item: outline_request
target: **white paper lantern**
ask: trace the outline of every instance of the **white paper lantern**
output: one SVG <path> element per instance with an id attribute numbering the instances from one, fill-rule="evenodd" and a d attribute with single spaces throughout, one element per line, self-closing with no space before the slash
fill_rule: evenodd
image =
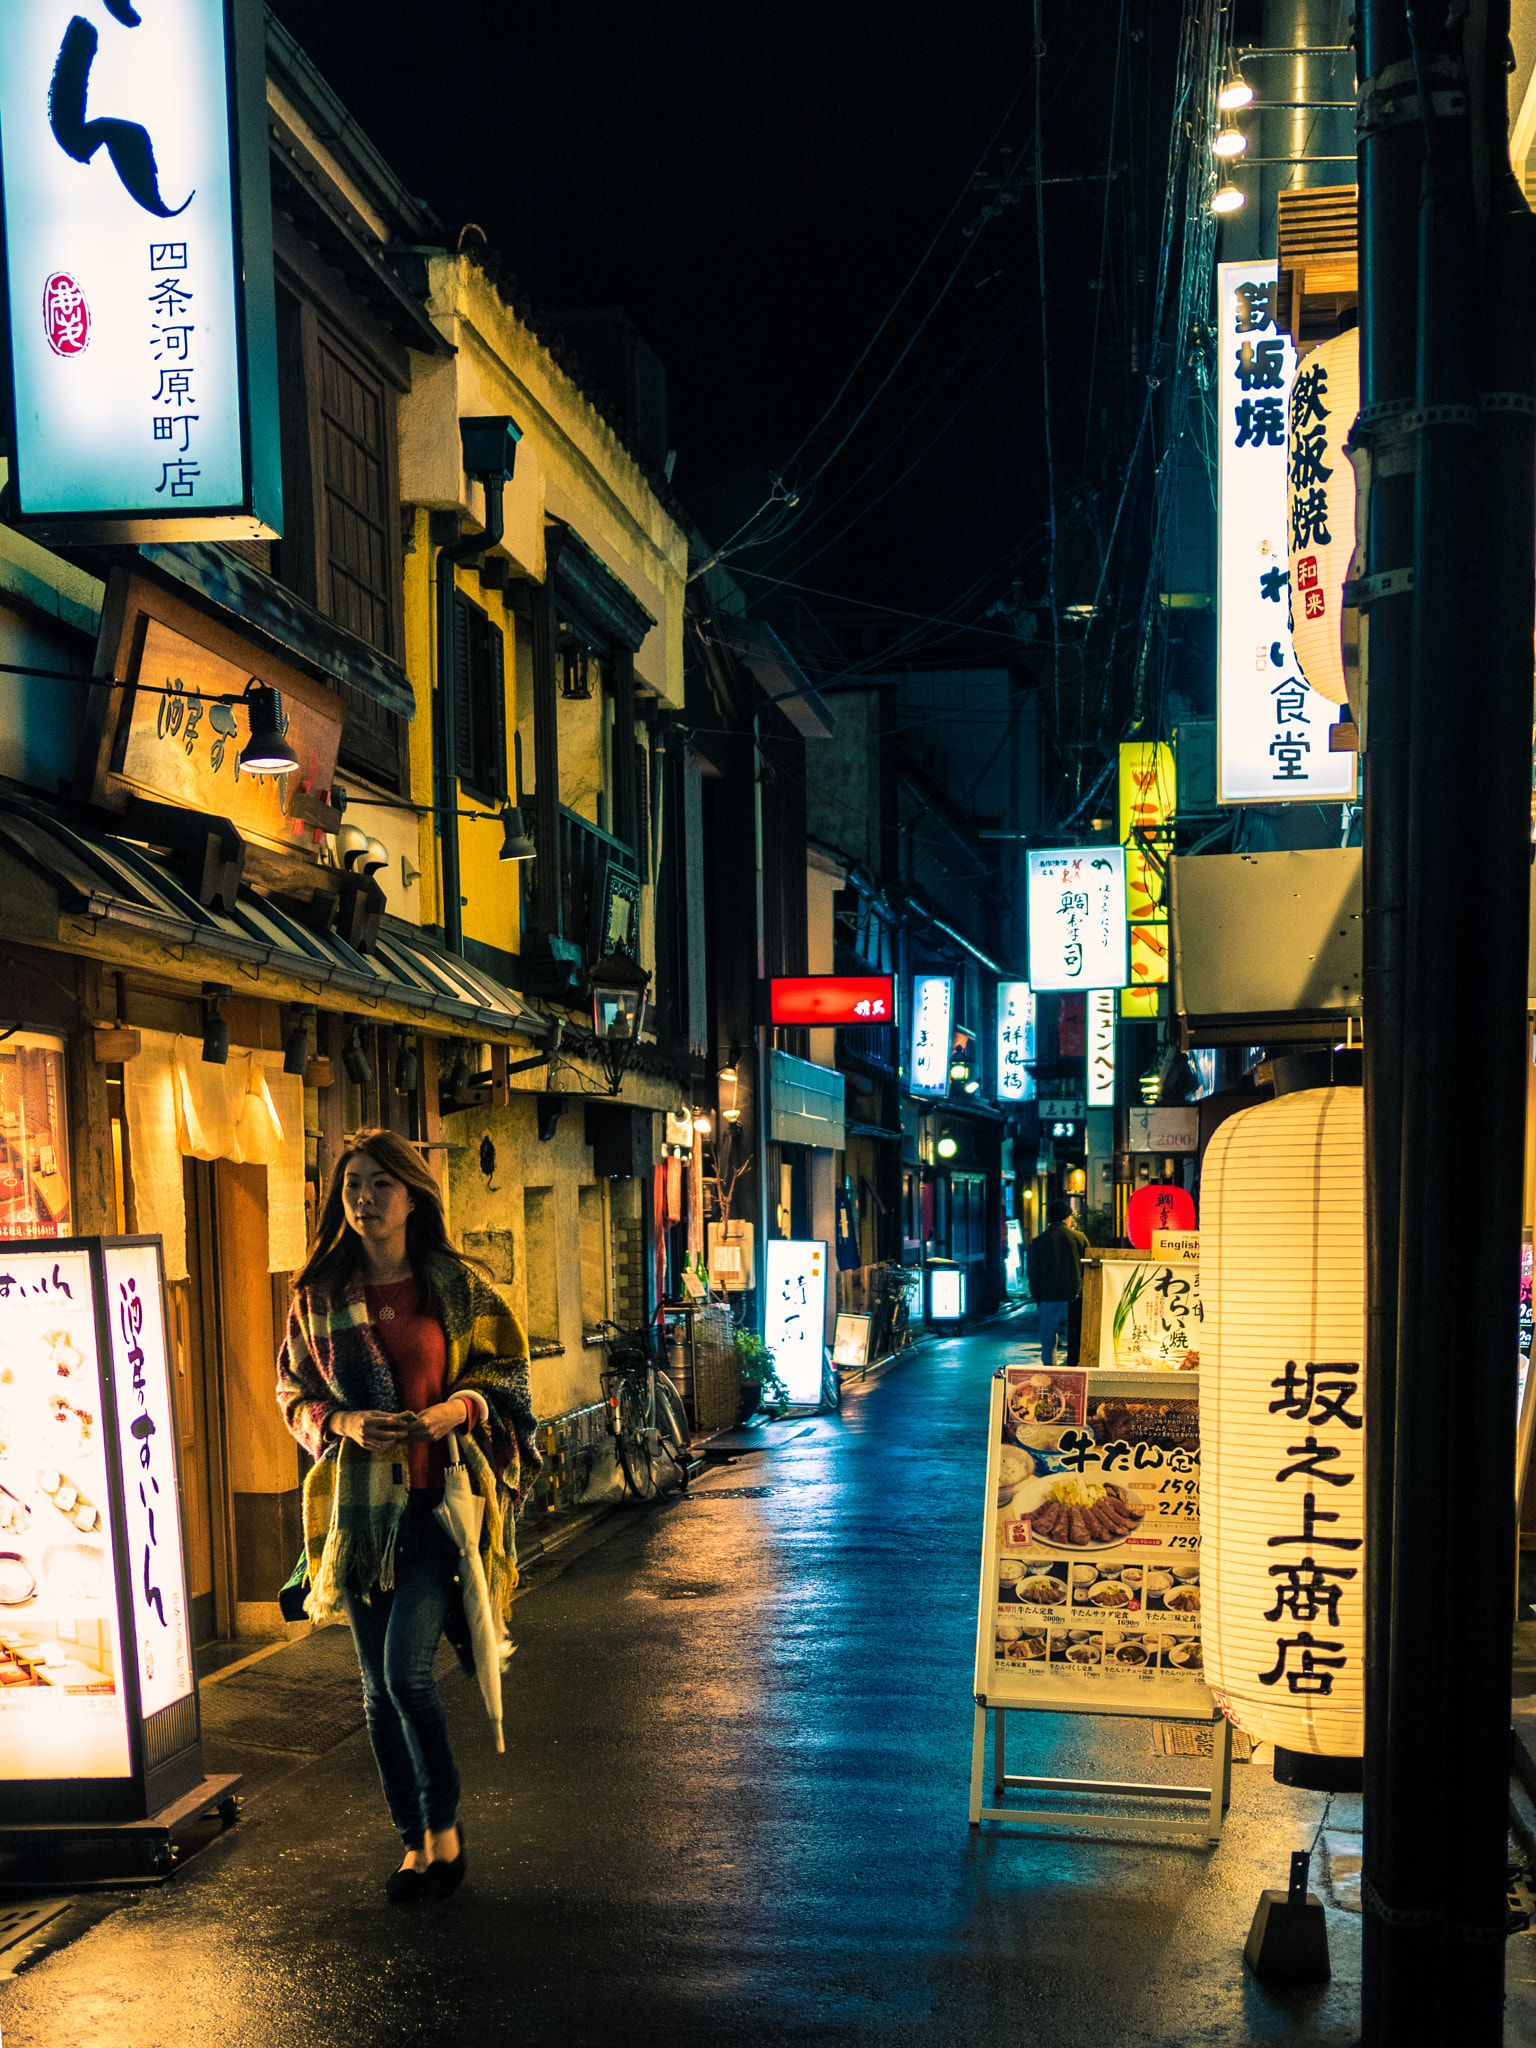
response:
<path id="1" fill-rule="evenodd" d="M 1205 1155 L 1201 1193 L 1202 1377 L 1202 1571 L 1207 1679 L 1220 1707 L 1240 1728 L 1292 1751 L 1342 1757 L 1362 1754 L 1363 1712 L 1365 1259 L 1363 1093 L 1333 1086 L 1289 1095 L 1231 1117 L 1218 1129 Z"/>

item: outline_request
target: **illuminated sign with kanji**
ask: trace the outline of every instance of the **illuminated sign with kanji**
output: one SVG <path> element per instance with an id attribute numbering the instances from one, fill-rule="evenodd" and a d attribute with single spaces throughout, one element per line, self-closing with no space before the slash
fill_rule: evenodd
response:
<path id="1" fill-rule="evenodd" d="M 4 292 L 12 367 L 11 487 L 17 516 L 41 536 L 140 541 L 277 537 L 281 524 L 263 11 L 249 0 L 161 0 L 139 9 L 122 0 L 80 11 L 8 0 L 0 8 L 0 202 L 5 232 Z"/>
<path id="2" fill-rule="evenodd" d="M 1029 982 L 1005 981 L 997 985 L 997 1099 L 1001 1101 L 1020 1101 L 1032 1098 L 1036 1092 L 1035 1078 L 1030 1066 L 1036 1057 L 1036 1002 Z"/>
<path id="3" fill-rule="evenodd" d="M 1297 663 L 1290 627 L 1294 607 L 1287 488 L 1287 436 L 1296 366 L 1295 350 L 1276 320 L 1277 264 L 1273 260 L 1219 265 L 1217 400 L 1219 540 L 1218 593 L 1218 802 L 1231 804 L 1353 798 L 1357 757 L 1329 751 L 1333 707 L 1310 688 Z"/>
<path id="4" fill-rule="evenodd" d="M 950 1087 L 953 1004 L 953 977 L 920 974 L 914 977 L 910 1088 L 912 1093 L 947 1097 Z"/>
<path id="5" fill-rule="evenodd" d="M 1342 596 L 1356 542 L 1356 489 L 1354 468 L 1342 450 L 1359 408 L 1359 337 L 1353 328 L 1309 351 L 1301 360 L 1293 382 L 1289 409 L 1288 470 L 1292 635 L 1297 664 L 1313 689 L 1336 705 L 1347 697 L 1342 625 Z"/>
<path id="6" fill-rule="evenodd" d="M 801 977 L 775 977 L 770 982 L 771 1021 L 774 1025 L 807 1027 L 889 1025 L 895 1021 L 894 978 L 889 976 L 820 975 Z"/>
<path id="7" fill-rule="evenodd" d="M 1028 918 L 1031 986 L 1037 991 L 1121 988 L 1128 982 L 1125 873 L 1125 855 L 1122 847 L 1098 846 L 1028 854 Z"/>

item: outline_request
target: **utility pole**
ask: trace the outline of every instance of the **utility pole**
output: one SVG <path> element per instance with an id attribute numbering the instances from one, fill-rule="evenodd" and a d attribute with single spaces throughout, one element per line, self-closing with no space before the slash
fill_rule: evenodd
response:
<path id="1" fill-rule="evenodd" d="M 1367 1693 L 1363 2017 L 1366 2048 L 1444 2036 L 1492 2048 L 1502 2040 L 1509 1677 L 1504 1649 L 1514 1605 L 1514 1451 L 1529 889 L 1536 390 L 1528 338 L 1536 311 L 1536 227 L 1508 167 L 1505 89 L 1509 0 L 1477 0 L 1465 11 L 1365 0 L 1360 11 L 1360 212 L 1362 411 L 1356 438 L 1370 453 L 1366 746 L 1367 1386 Z M 1481 1098 L 1469 1115 L 1444 1084 L 1475 1043 Z"/>

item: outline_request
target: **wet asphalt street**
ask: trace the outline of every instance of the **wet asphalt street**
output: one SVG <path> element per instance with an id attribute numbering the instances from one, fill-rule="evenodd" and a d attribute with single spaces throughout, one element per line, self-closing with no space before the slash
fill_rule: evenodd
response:
<path id="1" fill-rule="evenodd" d="M 769 1455 L 710 1472 L 691 1497 L 608 1520 L 609 1538 L 532 1573 L 514 1611 L 505 1757 L 495 1756 L 475 1693 L 452 1671 L 444 1680 L 465 1788 L 469 1881 L 451 1902 L 389 1908 L 379 1886 L 397 1858 L 362 1732 L 255 1795 L 240 1826 L 179 1874 L 0 1988 L 3 2048 L 354 2048 L 441 2040 L 570 2044 L 967 2044 L 1347 2044 L 1358 2038 L 1358 1918 L 1329 1909 L 1333 1983 L 1277 1995 L 1247 1976 L 1240 1953 L 1261 1885 L 1283 1883 L 1290 1851 L 1311 1840 L 1322 1797 L 1275 1787 L 1266 1761 L 1234 1769 L 1233 1810 L 1219 1848 L 1160 1847 L 1154 1839 L 1051 1839 L 966 1824 L 976 1586 L 989 1373 L 1025 1336 L 1019 1325 L 928 1347 Z M 1195 1780 L 1198 1760 L 1153 1757 L 1147 1725 L 1044 1718 L 1011 1724 L 1026 1769 Z M 1532 1970 L 1526 1936 L 1509 1954 L 1527 1998 Z"/>

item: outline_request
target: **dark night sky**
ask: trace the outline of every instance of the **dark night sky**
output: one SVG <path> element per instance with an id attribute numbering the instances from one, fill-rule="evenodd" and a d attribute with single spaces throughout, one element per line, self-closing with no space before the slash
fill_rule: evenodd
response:
<path id="1" fill-rule="evenodd" d="M 538 308 L 623 304 L 668 366 L 676 489 L 715 544 L 751 513 L 835 392 L 952 207 L 960 205 L 865 369 L 792 475 L 813 471 L 906 344 L 957 261 L 961 270 L 900 369 L 799 514 L 804 528 L 785 543 L 734 557 L 733 564 L 923 613 L 954 605 L 975 618 L 1016 572 L 1038 588 L 1044 511 L 1037 258 L 1033 191 L 967 239 L 988 195 L 964 187 L 987 148 L 1033 149 L 1030 6 L 959 0 L 942 10 L 907 0 L 858 7 L 792 0 L 779 5 L 520 8 L 485 0 L 428 11 L 400 0 L 276 0 L 275 9 L 401 176 L 455 233 L 465 220 L 480 222 Z M 1137 177 L 1114 183 L 1108 262 L 1097 299 L 1105 184 L 1050 187 L 1046 207 L 1059 512 L 1084 478 L 1086 375 L 1096 312 L 1101 325 L 1095 398 L 1112 416 L 1091 438 L 1088 471 L 1114 486 L 1115 427 L 1127 404 L 1128 317 L 1141 292 L 1133 273 L 1147 191 Z M 1121 47 L 1116 158 L 1157 179 L 1167 134 L 1148 120 L 1146 77 L 1177 31 L 1178 9 L 1143 0 L 1046 0 L 1046 174 L 1104 166 Z M 916 465 L 850 532 L 843 529 L 916 460 Z"/>

